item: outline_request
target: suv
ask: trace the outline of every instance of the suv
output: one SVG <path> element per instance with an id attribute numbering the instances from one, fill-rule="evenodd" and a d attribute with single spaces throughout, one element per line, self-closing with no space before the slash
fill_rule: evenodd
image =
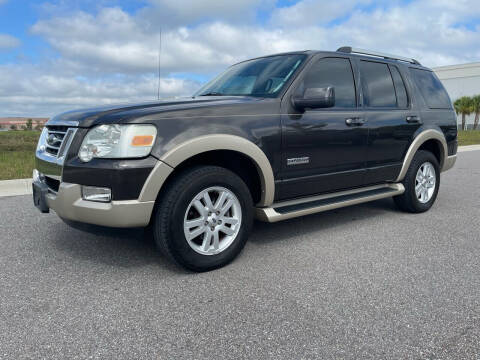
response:
<path id="1" fill-rule="evenodd" d="M 335 52 L 301 51 L 262 57 L 238 63 L 204 86 L 190 98 L 120 106 L 109 106 L 63 113 L 49 120 L 39 140 L 34 173 L 33 192 L 34 203 L 43 213 L 52 209 L 70 224 L 78 222 L 114 227 L 148 227 L 161 251 L 178 264 L 195 271 L 206 271 L 225 265 L 237 256 L 247 241 L 254 217 L 268 223 L 393 196 L 398 208 L 413 213 L 425 212 L 434 204 L 440 184 L 440 172 L 450 169 L 455 164 L 457 147 L 457 119 L 448 95 L 435 74 L 415 60 L 343 46 Z"/>

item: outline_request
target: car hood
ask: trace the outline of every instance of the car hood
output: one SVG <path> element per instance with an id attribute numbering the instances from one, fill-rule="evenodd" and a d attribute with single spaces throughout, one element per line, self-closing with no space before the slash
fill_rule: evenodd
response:
<path id="1" fill-rule="evenodd" d="M 89 127 L 100 124 L 113 123 L 146 122 L 155 121 L 176 116 L 215 115 L 216 110 L 220 111 L 227 108 L 231 109 L 249 103 L 257 103 L 263 100 L 273 100 L 252 97 L 234 96 L 207 96 L 205 97 L 186 98 L 131 104 L 126 104 L 110 105 L 92 108 L 69 111 L 58 115 L 50 119 L 47 124 L 49 126 L 56 125 L 60 125 L 84 127 Z"/>

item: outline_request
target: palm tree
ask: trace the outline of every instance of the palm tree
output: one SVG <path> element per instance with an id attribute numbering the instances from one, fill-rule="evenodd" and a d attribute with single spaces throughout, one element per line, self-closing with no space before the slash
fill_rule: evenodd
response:
<path id="1" fill-rule="evenodd" d="M 462 116 L 462 130 L 466 130 L 466 116 L 471 114 L 473 111 L 473 105 L 472 98 L 471 98 L 467 96 L 463 96 L 455 101 L 454 104 L 455 110 L 457 114 L 461 114 Z"/>
<path id="2" fill-rule="evenodd" d="M 479 122 L 480 114 L 480 95 L 477 95 L 472 98 L 472 109 L 475 114 L 474 124 L 473 129 L 476 130 L 478 126 Z"/>

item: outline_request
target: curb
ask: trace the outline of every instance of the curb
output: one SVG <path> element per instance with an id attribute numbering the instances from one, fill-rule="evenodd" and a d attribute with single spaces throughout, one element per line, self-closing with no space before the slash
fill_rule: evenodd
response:
<path id="1" fill-rule="evenodd" d="M 8 180 L 0 181 L 0 197 L 12 196 L 32 194 L 32 179 L 15 179 L 13 180 Z"/>
<path id="2" fill-rule="evenodd" d="M 0 181 L 0 197 L 24 195 L 32 194 L 32 179 L 15 179 L 13 180 L 6 180 Z M 467 146 L 459 146 L 457 152 L 466 152 L 471 151 L 480 150 L 480 145 L 471 145 Z"/>
<path id="3" fill-rule="evenodd" d="M 480 145 L 469 145 L 467 146 L 462 146 L 458 147 L 457 153 L 458 152 L 464 152 L 471 151 L 480 150 Z"/>

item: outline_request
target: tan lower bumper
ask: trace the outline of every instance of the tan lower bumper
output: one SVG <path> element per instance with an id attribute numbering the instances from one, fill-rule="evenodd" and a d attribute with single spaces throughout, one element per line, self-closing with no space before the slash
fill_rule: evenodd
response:
<path id="1" fill-rule="evenodd" d="M 442 169 L 442 172 L 446 171 L 452 168 L 454 165 L 456 161 L 457 157 L 457 155 L 451 155 L 453 156 L 448 156 L 447 159 L 445 159 L 444 165 Z"/>
<path id="2" fill-rule="evenodd" d="M 61 218 L 81 222 L 98 225 L 113 227 L 142 227 L 148 225 L 154 205 L 155 201 L 149 201 L 141 202 L 137 200 L 117 201 L 106 203 L 87 201 L 83 200 L 81 194 L 81 186 L 77 184 L 61 183 L 57 194 L 48 193 L 47 198 L 47 202 L 50 208 L 56 212 Z"/>

